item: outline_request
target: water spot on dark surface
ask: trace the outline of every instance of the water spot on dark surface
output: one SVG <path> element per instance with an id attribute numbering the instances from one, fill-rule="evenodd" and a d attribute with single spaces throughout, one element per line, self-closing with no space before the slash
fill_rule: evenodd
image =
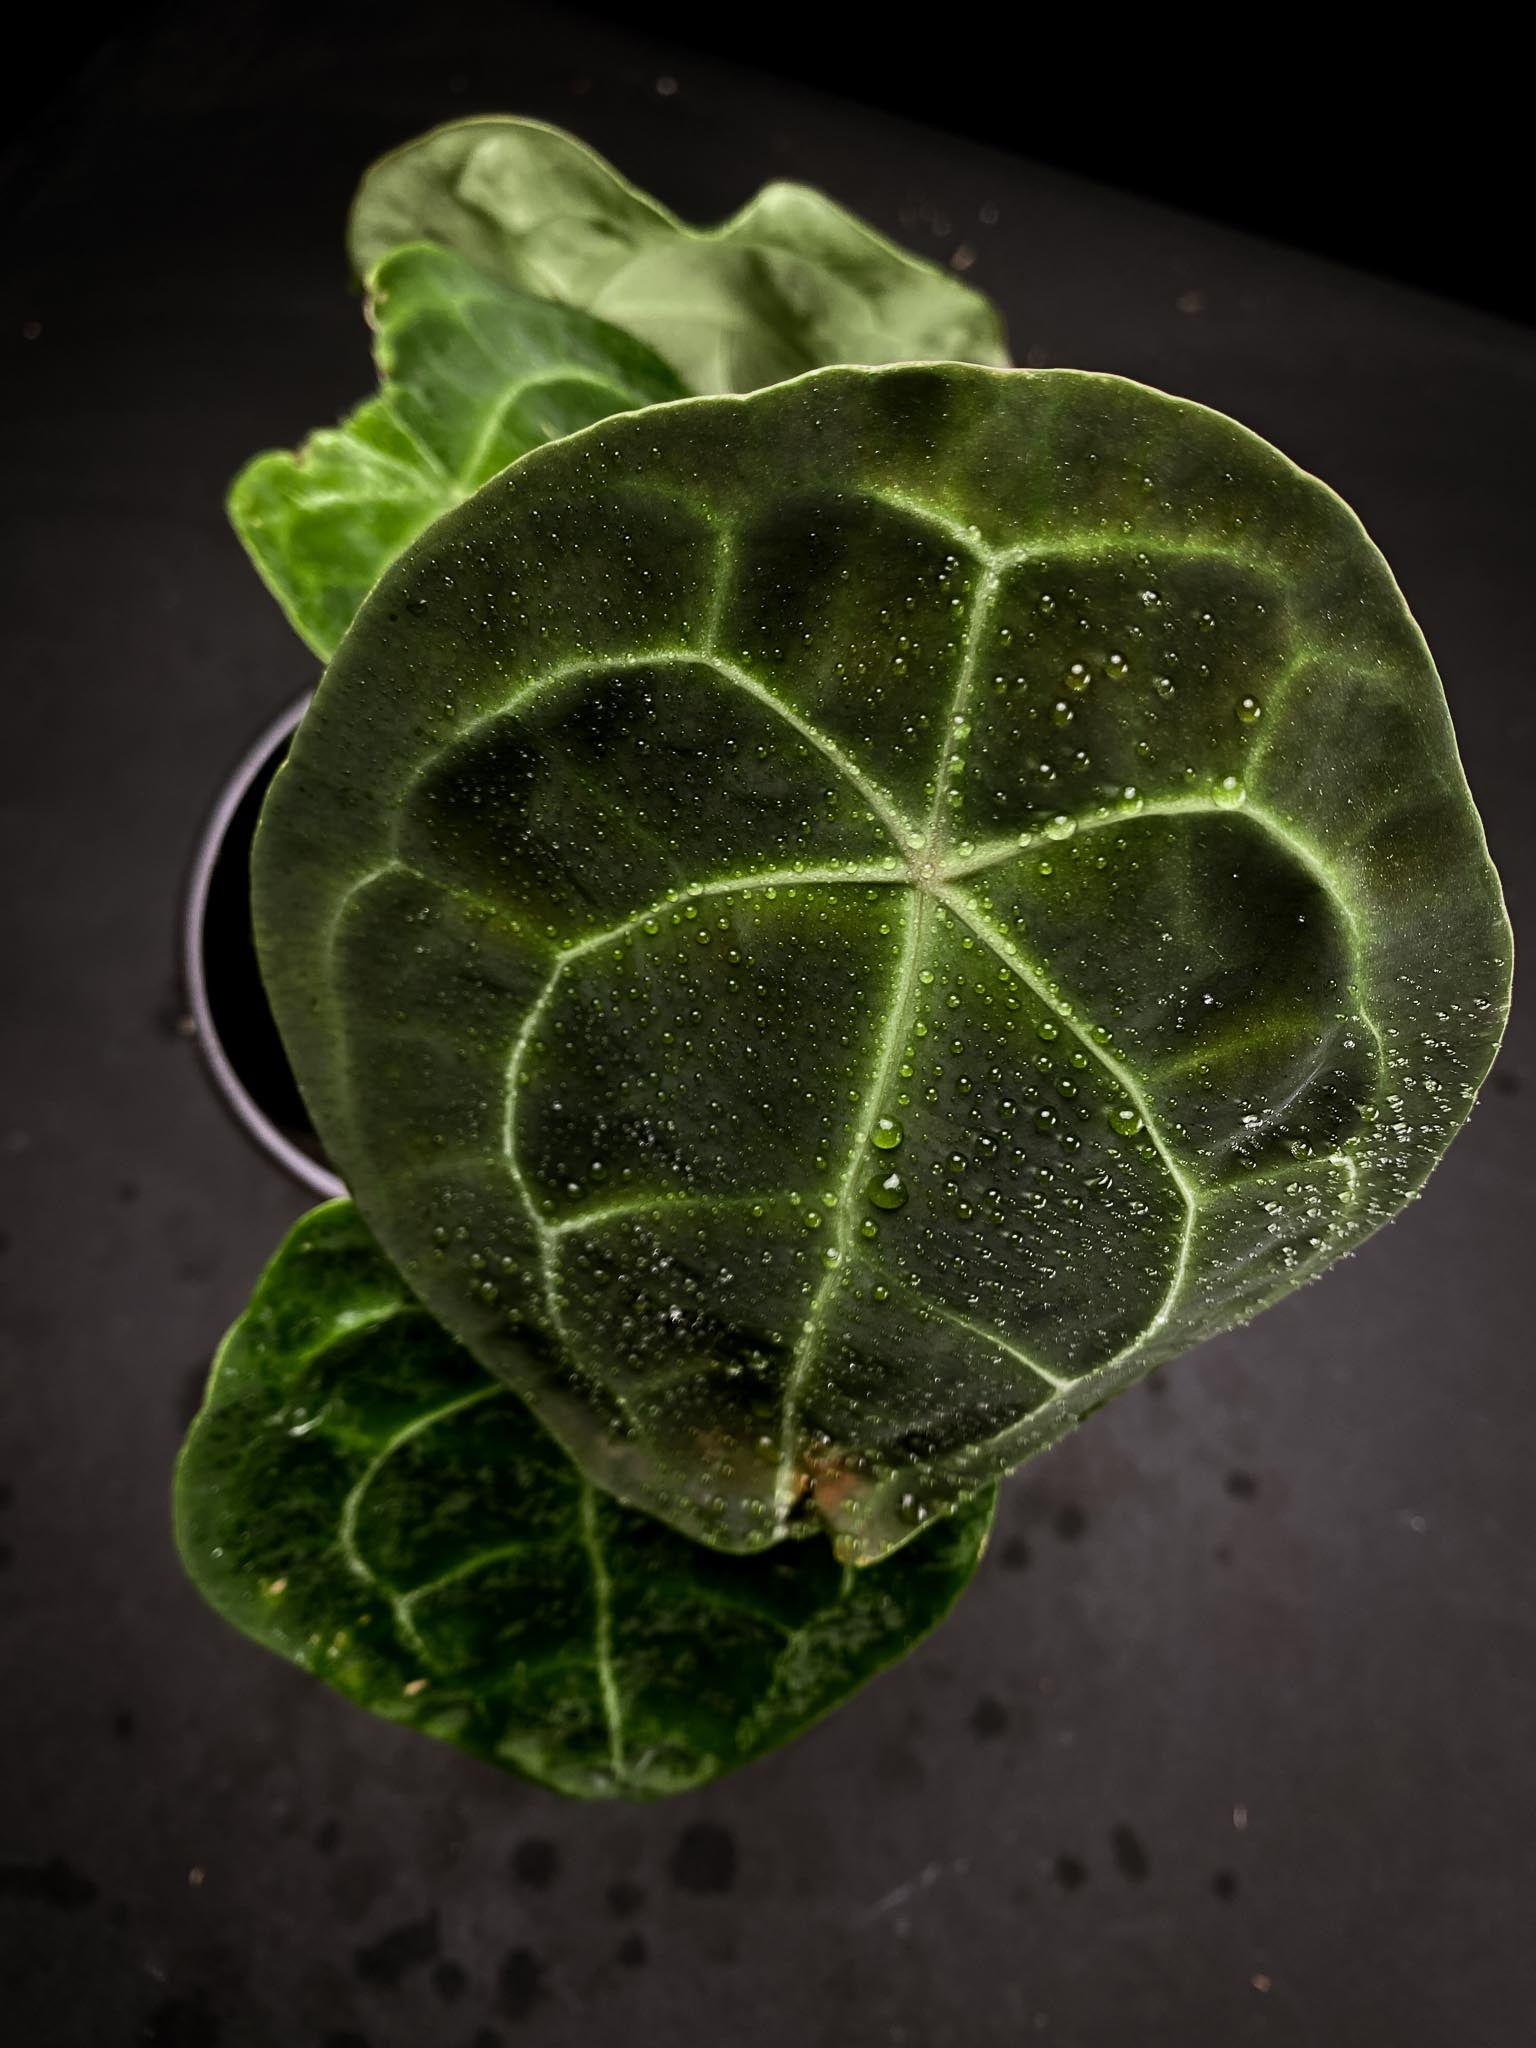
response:
<path id="1" fill-rule="evenodd" d="M 1164 1397 L 1168 1392 L 1168 1381 L 1162 1370 L 1155 1370 L 1143 1382 L 1147 1394 L 1154 1397 Z"/>
<path id="2" fill-rule="evenodd" d="M 1001 1735 L 1008 1728 L 1009 1716 L 1006 1707 L 994 1697 L 988 1695 L 977 1699 L 970 1716 L 970 1724 L 973 1734 L 979 1739 L 989 1739 Z"/>
<path id="3" fill-rule="evenodd" d="M 137 1182 L 131 1179 L 124 1179 L 118 1183 L 116 1190 L 116 1197 L 119 1202 L 125 1205 L 130 1205 L 138 1200 L 140 1193 L 140 1188 Z"/>
<path id="4" fill-rule="evenodd" d="M 314 1846 L 319 1853 L 327 1855 L 333 1854 L 339 1845 L 341 1838 L 341 1824 L 334 1818 L 329 1818 L 323 1822 L 317 1830 L 314 1839 Z"/>
<path id="5" fill-rule="evenodd" d="M 1232 1563 L 1234 1554 L 1232 1545 L 1226 1543 L 1222 1543 L 1213 1547 L 1212 1553 L 1213 1561 L 1222 1566 L 1228 1566 Z"/>
<path id="6" fill-rule="evenodd" d="M 183 1431 L 190 1427 L 201 1408 L 210 1370 L 209 1360 L 203 1359 L 184 1371 L 176 1396 L 175 1409 L 178 1422 Z"/>
<path id="7" fill-rule="evenodd" d="M 1053 1868 L 1053 1875 L 1057 1884 L 1062 1890 L 1070 1892 L 1079 1889 L 1087 1880 L 1089 1872 L 1086 1865 L 1076 1856 L 1065 1853 L 1056 1858 Z"/>
<path id="8" fill-rule="evenodd" d="M 1150 1860 L 1145 1845 L 1129 1824 L 1119 1823 L 1111 1830 L 1110 1841 L 1115 1864 L 1121 1875 L 1129 1882 L 1143 1883 L 1150 1874 Z"/>
<path id="9" fill-rule="evenodd" d="M 98 1898 L 98 1886 L 62 1859 L 56 1858 L 42 1865 L 0 1864 L 0 1897 L 10 1897 L 42 1903 L 64 1910 L 80 1909 L 91 1904 Z"/>
<path id="10" fill-rule="evenodd" d="M 15 1551 L 13 1546 L 7 1543 L 0 1542 L 0 1570 L 8 1570 L 15 1560 Z"/>
<path id="11" fill-rule="evenodd" d="M 9 1231 L 0 1231 L 0 1257 L 9 1252 L 12 1246 L 13 1239 Z"/>
<path id="12" fill-rule="evenodd" d="M 502 2048 L 502 2037 L 494 2030 L 488 2027 L 477 2028 L 468 2048 Z"/>
<path id="13" fill-rule="evenodd" d="M 1230 1901 L 1236 1896 L 1238 1889 L 1237 1874 L 1227 1868 L 1214 1872 L 1211 1882 L 1211 1888 L 1215 1896 L 1222 1901 Z"/>
<path id="14" fill-rule="evenodd" d="M 219 2024 L 199 1993 L 187 1999 L 175 1998 L 164 2000 L 149 2016 L 139 2038 L 146 2048 L 216 2048 L 220 2033 Z"/>
<path id="15" fill-rule="evenodd" d="M 330 2033 L 325 2037 L 323 2048 L 370 2048 L 370 2043 L 367 2037 L 353 2030 L 343 2030 Z"/>
<path id="16" fill-rule="evenodd" d="M 454 1960 L 446 1959 L 437 1964 L 432 1973 L 432 1984 L 440 1998 L 449 2003 L 457 2001 L 467 1988 L 468 1976 L 464 1968 Z"/>
<path id="17" fill-rule="evenodd" d="M 0 1511 L 7 1510 L 13 1505 L 15 1497 L 15 1491 L 12 1483 L 7 1480 L 0 1482 Z"/>
<path id="18" fill-rule="evenodd" d="M 700 1821 L 685 1828 L 678 1837 L 669 1860 L 669 1870 L 673 1883 L 680 1889 L 696 1893 L 716 1893 L 728 1891 L 734 1882 L 737 1858 L 734 1838 L 729 1831 L 715 1824 Z"/>
<path id="19" fill-rule="evenodd" d="M 422 1919 L 404 1924 L 388 1932 L 373 1943 L 355 1950 L 354 1965 L 358 1977 L 388 1989 L 396 1987 L 407 1972 L 433 1960 L 439 1952 L 440 1940 L 438 1915 L 435 1911 Z"/>
<path id="20" fill-rule="evenodd" d="M 1028 1568 L 1031 1554 L 1027 1543 L 1022 1538 L 1012 1537 L 1004 1544 L 1000 1553 L 1000 1561 L 1003 1567 L 1011 1571 L 1021 1571 Z"/>
<path id="21" fill-rule="evenodd" d="M 1076 1541 L 1084 1535 L 1088 1527 L 1088 1516 L 1080 1506 L 1068 1502 L 1058 1510 L 1052 1521 L 1056 1533 L 1063 1541 Z"/>
<path id="22" fill-rule="evenodd" d="M 1502 1066 L 1495 1070 L 1492 1078 L 1495 1091 L 1506 1097 L 1513 1097 L 1521 1091 L 1522 1077 L 1513 1070 Z"/>
<path id="23" fill-rule="evenodd" d="M 644 1889 L 630 1880 L 614 1880 L 606 1887 L 605 1898 L 609 1911 L 619 1917 L 626 1917 L 638 1911 L 644 1905 L 646 1895 Z"/>
<path id="24" fill-rule="evenodd" d="M 510 1859 L 511 1872 L 518 1881 L 536 1889 L 547 1889 L 559 1875 L 560 1857 L 557 1846 L 547 1839 L 534 1837 L 518 1843 Z"/>
<path id="25" fill-rule="evenodd" d="M 125 1742 L 133 1740 L 137 1732 L 135 1717 L 131 1710 L 124 1708 L 117 1711 L 113 1716 L 111 1727 L 113 1735 L 117 1740 Z"/>
<path id="26" fill-rule="evenodd" d="M 617 1958 L 620 1964 L 629 1968 L 638 1968 L 645 1965 L 649 1958 L 649 1950 L 644 1936 L 638 1933 L 632 1933 L 624 1938 L 617 1951 Z"/>
<path id="27" fill-rule="evenodd" d="M 499 2004 L 508 2018 L 520 2020 L 529 2016 L 545 1994 L 543 1965 L 531 1951 L 521 1948 L 507 1950 L 498 1975 Z"/>
<path id="28" fill-rule="evenodd" d="M 1228 1495 L 1237 1500 L 1250 1501 L 1256 1498 L 1259 1492 L 1259 1481 L 1256 1475 L 1246 1470 L 1234 1469 L 1228 1473 L 1225 1482 L 1225 1488 Z"/>

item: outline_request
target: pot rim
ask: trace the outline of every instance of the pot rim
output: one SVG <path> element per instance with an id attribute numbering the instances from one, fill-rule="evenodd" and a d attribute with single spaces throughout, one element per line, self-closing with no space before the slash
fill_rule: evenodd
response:
<path id="1" fill-rule="evenodd" d="M 208 900 L 215 867 L 237 809 L 276 748 L 294 733 L 314 694 L 307 690 L 266 725 L 242 755 L 223 785 L 198 839 L 185 894 L 181 934 L 183 975 L 189 1009 L 203 1061 L 220 1097 L 247 1135 L 294 1179 L 325 1200 L 345 1195 L 345 1185 L 327 1167 L 304 1152 L 278 1129 L 245 1087 L 227 1055 L 212 1012 L 204 963 L 204 933 Z"/>

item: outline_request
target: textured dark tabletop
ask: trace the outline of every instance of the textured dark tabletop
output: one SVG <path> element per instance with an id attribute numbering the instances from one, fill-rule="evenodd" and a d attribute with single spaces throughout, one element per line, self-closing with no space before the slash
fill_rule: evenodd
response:
<path id="1" fill-rule="evenodd" d="M 907 1663 L 798 1745 L 699 1795 L 651 1809 L 574 1806 L 367 1718 L 230 1633 L 182 1582 L 166 1522 L 169 1465 L 212 1347 L 301 1199 L 227 1122 L 178 1023 L 173 927 L 187 856 L 220 777 L 310 668 L 223 524 L 221 490 L 243 457 L 335 416 L 370 383 L 339 243 L 353 175 L 377 151 L 450 114 L 505 107 L 568 123 L 686 215 L 717 217 L 773 175 L 806 178 L 941 259 L 963 244 L 1009 316 L 1019 360 L 1117 370 L 1233 412 L 1339 488 L 1383 545 L 1436 651 L 1517 927 L 1536 907 L 1529 485 L 1536 468 L 1536 345 L 1528 333 L 942 138 L 532 9 L 447 6 L 383 16 L 377 34 L 289 42 L 279 9 L 188 10 L 103 64 L 31 139 L 8 188 L 3 291 L 3 1049 L 0 1451 L 0 2036 L 22 2048 L 601 2048 L 724 2042 L 735 2048 L 1230 2048 L 1519 2048 L 1531 2038 L 1528 1949 L 1536 1872 L 1536 1627 L 1530 1535 L 1536 1392 L 1529 1328 L 1535 1063 L 1527 1011 L 1472 1122 L 1416 1209 L 1319 1285 L 1134 1392 L 1008 1486 L 992 1553 L 954 1618 Z"/>

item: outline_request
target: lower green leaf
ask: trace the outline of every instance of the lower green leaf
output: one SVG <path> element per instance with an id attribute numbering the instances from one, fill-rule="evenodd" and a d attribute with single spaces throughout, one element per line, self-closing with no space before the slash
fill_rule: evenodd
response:
<path id="1" fill-rule="evenodd" d="M 188 1572 L 214 1607 L 241 1630 L 363 1706 L 574 1796 L 648 1798 L 693 1788 L 791 1738 L 912 1646 L 946 1614 L 978 1564 L 996 1503 L 990 1487 L 876 1569 L 840 1566 L 821 1537 L 744 1558 L 708 1550 L 592 1488 L 522 1404 L 418 1305 L 346 1200 L 315 1209 L 291 1231 L 215 1358 L 206 1398 L 179 1458 L 175 1489 L 176 1535 Z"/>

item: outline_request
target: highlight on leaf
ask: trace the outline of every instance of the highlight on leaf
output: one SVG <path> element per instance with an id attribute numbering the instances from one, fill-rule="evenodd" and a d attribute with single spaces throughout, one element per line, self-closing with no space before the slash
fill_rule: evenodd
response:
<path id="1" fill-rule="evenodd" d="M 381 390 L 337 427 L 314 432 L 297 452 L 270 452 L 252 459 L 231 487 L 228 512 L 237 533 L 296 630 L 322 659 L 329 658 L 377 577 L 432 521 L 528 450 L 619 411 L 685 396 L 677 376 L 641 341 L 576 308 L 550 304 L 498 282 L 446 248 L 419 244 L 386 253 L 369 272 L 368 307 Z"/>
<path id="2" fill-rule="evenodd" d="M 794 1736 L 918 1641 L 941 1619 L 975 1571 L 993 1513 L 990 1489 L 875 1573 L 839 1566 L 821 1540 L 749 1559 L 712 1552 L 595 1491 L 501 1381 L 488 1375 L 413 1299 L 348 1201 L 318 1208 L 293 1228 L 216 1357 L 205 1402 L 180 1456 L 175 1489 L 176 1534 L 189 1574 L 218 1611 L 247 1634 L 370 1710 L 576 1797 L 651 1798 L 696 1787 Z"/>
<path id="3" fill-rule="evenodd" d="M 1259 439 L 1218 414 L 1108 376 L 948 366 L 828 370 L 767 391 L 621 416 L 534 452 L 441 520 L 383 580 L 339 650 L 271 795 L 254 851 L 256 922 L 266 984 L 317 1129 L 389 1256 L 442 1325 L 530 1403 L 594 1482 L 720 1548 L 750 1552 L 824 1523 L 847 1560 L 877 1560 L 1159 1363 L 1268 1305 L 1357 1245 L 1412 1197 L 1464 1119 L 1499 1040 L 1509 988 L 1509 931 L 1432 662 L 1385 564 L 1342 502 Z"/>
<path id="4" fill-rule="evenodd" d="M 726 222 L 707 230 L 689 226 L 634 186 L 576 137 L 537 121 L 499 115 L 453 122 L 396 149 L 368 170 L 354 202 L 348 239 L 354 268 L 362 276 L 399 243 L 438 241 L 513 287 L 601 315 L 651 344 L 695 393 L 746 391 L 833 363 L 884 363 L 942 358 L 996 365 L 1009 361 L 1000 314 L 981 292 L 896 245 L 815 189 L 789 182 L 771 182 Z"/>

